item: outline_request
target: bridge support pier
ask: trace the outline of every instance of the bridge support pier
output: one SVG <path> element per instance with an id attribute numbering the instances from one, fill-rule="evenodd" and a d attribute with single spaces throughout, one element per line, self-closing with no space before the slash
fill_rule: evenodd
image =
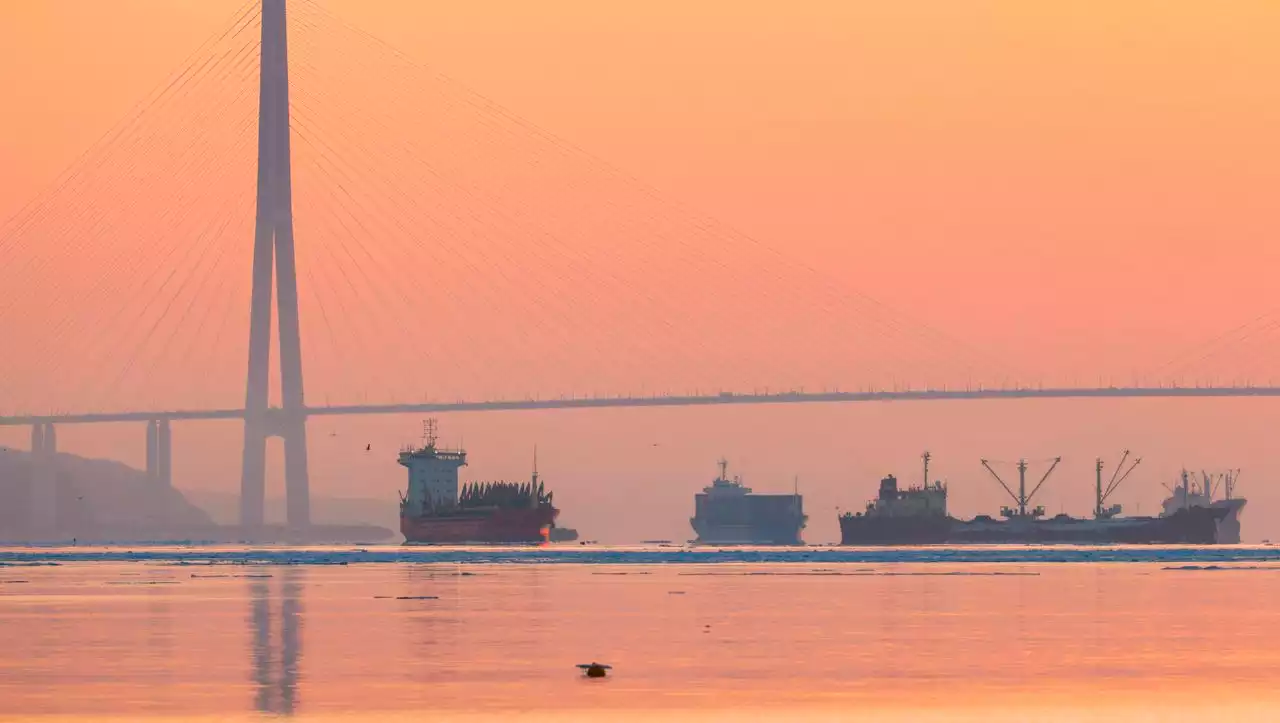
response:
<path id="1" fill-rule="evenodd" d="M 300 329 L 292 217 L 287 43 L 285 0 L 262 0 L 257 204 L 253 261 L 241 496 L 241 526 L 252 528 L 265 524 L 265 475 L 266 441 L 269 436 L 284 437 L 288 527 L 296 530 L 310 525 L 309 486 L 300 340 Z M 278 320 L 282 409 L 269 409 L 269 390 L 273 279 Z"/>
<path id="2" fill-rule="evenodd" d="M 158 430 L 156 420 L 149 420 L 147 423 L 146 434 L 146 474 L 149 481 L 154 483 L 158 479 L 157 460 L 158 438 Z"/>
<path id="3" fill-rule="evenodd" d="M 30 514 L 30 530 L 38 536 L 52 535 L 56 532 L 57 522 L 56 456 L 57 452 L 56 429 L 52 423 L 38 422 L 32 425 L 31 447 Z"/>
<path id="4" fill-rule="evenodd" d="M 171 444 L 170 421 L 162 418 L 157 424 L 157 466 L 158 482 L 165 487 L 172 487 L 171 460 Z"/>

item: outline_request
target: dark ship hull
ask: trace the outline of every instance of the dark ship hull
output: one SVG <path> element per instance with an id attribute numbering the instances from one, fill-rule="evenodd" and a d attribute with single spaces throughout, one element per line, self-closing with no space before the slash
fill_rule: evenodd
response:
<path id="1" fill-rule="evenodd" d="M 1191 507 L 1164 517 L 1118 517 L 1107 519 L 1082 519 L 1060 515 L 1054 518 L 997 520 L 990 518 L 960 520 L 947 516 L 919 517 L 862 516 L 847 515 L 840 518 L 842 545 L 1017 544 L 1219 544 L 1219 524 L 1230 512 L 1223 508 Z"/>
<path id="2" fill-rule="evenodd" d="M 793 520 L 771 524 L 714 524 L 694 518 L 691 523 L 697 535 L 696 544 L 735 545 L 802 545 L 801 532 L 804 526 L 804 521 Z"/>
<path id="3" fill-rule="evenodd" d="M 550 542 L 569 542 L 578 540 L 579 534 L 576 529 L 563 527 L 552 526 L 549 531 L 548 538 Z"/>
<path id="4" fill-rule="evenodd" d="M 401 515 L 401 531 L 407 543 L 424 544 L 528 544 L 546 542 L 549 537 L 549 531 L 559 511 L 550 505 L 542 505 L 536 508 L 476 509 L 458 511 L 452 514 L 414 516 Z"/>

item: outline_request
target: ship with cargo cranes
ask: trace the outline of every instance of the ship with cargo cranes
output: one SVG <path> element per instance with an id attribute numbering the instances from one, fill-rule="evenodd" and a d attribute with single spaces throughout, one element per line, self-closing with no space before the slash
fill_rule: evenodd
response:
<path id="1" fill-rule="evenodd" d="M 1046 518 L 1043 506 L 1031 506 L 1035 497 L 1061 461 L 1060 457 L 1048 461 L 1050 466 L 1028 494 L 1026 474 L 1030 464 L 1024 459 L 1017 462 L 1017 491 L 1001 477 L 987 459 L 980 462 L 1014 504 L 1000 508 L 1000 520 L 984 514 L 967 520 L 953 517 L 947 513 L 947 485 L 941 481 L 929 481 L 929 452 L 924 452 L 922 485 L 900 488 L 893 474 L 882 478 L 877 496 L 861 511 L 839 515 L 842 545 L 1000 544 L 1231 544 L 1240 542 L 1240 515 L 1247 501 L 1234 495 L 1239 469 L 1214 475 L 1203 471 L 1198 484 L 1185 469 L 1158 516 L 1124 516 L 1119 504 L 1108 504 L 1110 498 L 1141 461 L 1126 451 L 1105 485 L 1103 481 L 1104 462 L 1099 458 L 1095 464 L 1095 507 L 1092 518 L 1078 518 L 1063 514 Z M 1214 499 L 1219 490 L 1224 493 L 1223 499 Z"/>

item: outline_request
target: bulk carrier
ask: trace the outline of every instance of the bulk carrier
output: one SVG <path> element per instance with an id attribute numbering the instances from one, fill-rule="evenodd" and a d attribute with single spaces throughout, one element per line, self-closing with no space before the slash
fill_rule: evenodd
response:
<path id="1" fill-rule="evenodd" d="M 1165 503 L 1161 516 L 1121 516 L 1121 505 L 1106 505 L 1108 498 L 1141 460 L 1136 458 L 1126 470 L 1127 451 L 1105 487 L 1102 478 L 1103 461 L 1096 460 L 1095 507 L 1093 518 L 1076 518 L 1062 513 L 1046 520 L 1043 506 L 1030 507 L 1031 501 L 1061 460 L 1057 457 L 1029 494 L 1026 490 L 1027 461 L 1021 459 L 1017 465 L 1019 476 L 1017 493 L 997 474 L 986 459 L 981 462 L 1015 503 L 1001 509 L 1001 520 L 982 514 L 968 521 L 951 517 L 946 511 L 947 487 L 942 481 L 929 482 L 928 469 L 930 455 L 924 454 L 924 476 L 922 486 L 901 489 L 893 474 L 881 480 L 878 497 L 867 504 L 865 511 L 840 515 L 841 545 L 999 544 L 1218 544 L 1239 542 L 1239 514 L 1246 500 L 1233 497 L 1234 474 L 1227 485 L 1227 499 L 1213 502 L 1209 475 L 1201 489 L 1191 489 L 1184 471 L 1183 483 Z"/>
<path id="2" fill-rule="evenodd" d="M 719 461 L 720 475 L 700 493 L 695 496 L 695 516 L 689 521 L 697 534 L 696 544 L 787 545 L 802 544 L 800 534 L 807 520 L 802 507 L 802 498 L 798 493 L 777 495 L 755 494 L 736 477 L 731 480 L 727 476 L 727 460 Z"/>
<path id="3" fill-rule="evenodd" d="M 547 542 L 559 511 L 552 505 L 552 493 L 546 492 L 536 472 L 536 455 L 532 479 L 526 483 L 489 482 L 469 484 L 459 490 L 458 469 L 466 464 L 466 452 L 461 449 L 448 450 L 437 447 L 435 419 L 424 423 L 424 442 L 421 447 L 402 449 L 397 462 L 408 469 L 408 491 L 400 495 L 401 531 L 407 543 L 464 544 L 515 544 Z"/>

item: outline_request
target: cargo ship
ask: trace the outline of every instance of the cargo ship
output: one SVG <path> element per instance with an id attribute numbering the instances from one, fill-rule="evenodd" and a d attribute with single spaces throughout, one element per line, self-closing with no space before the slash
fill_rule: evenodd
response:
<path id="1" fill-rule="evenodd" d="M 744 545 L 788 545 L 803 544 L 800 535 L 807 519 L 803 512 L 802 499 L 797 490 L 790 494 L 771 495 L 755 494 L 736 477 L 730 480 L 727 476 L 727 460 L 719 461 L 720 474 L 712 483 L 695 496 L 695 515 L 689 520 L 698 538 L 692 542 L 699 544 Z"/>
<path id="2" fill-rule="evenodd" d="M 1029 505 L 1062 458 L 1056 458 L 1029 494 L 1026 490 L 1027 461 L 1021 459 L 1017 465 L 1019 477 L 1017 493 L 998 475 L 986 459 L 981 462 L 1015 503 L 1001 508 L 1001 520 L 983 514 L 967 521 L 951 517 L 946 510 L 947 488 L 944 482 L 928 480 L 929 453 L 925 452 L 923 484 L 902 489 L 893 475 L 882 478 L 877 498 L 868 503 L 864 512 L 848 512 L 839 517 L 842 545 L 1002 544 L 1219 544 L 1230 540 L 1231 521 L 1243 505 L 1242 499 L 1229 505 L 1167 504 L 1161 516 L 1121 516 L 1121 505 L 1106 505 L 1108 499 L 1141 460 L 1135 459 L 1126 469 L 1127 451 L 1105 487 L 1102 482 L 1103 460 L 1096 461 L 1095 509 L 1093 518 L 1075 518 L 1063 513 L 1047 519 L 1043 507 Z M 1238 541 L 1238 522 L 1234 538 Z"/>
<path id="3" fill-rule="evenodd" d="M 527 483 L 475 482 L 460 488 L 457 470 L 468 463 L 463 449 L 444 449 L 437 446 L 435 419 L 424 424 L 424 441 L 420 447 L 411 447 L 400 451 L 398 462 L 408 470 L 408 488 L 400 500 L 400 528 L 407 544 L 522 544 L 546 542 L 559 512 L 552 503 L 552 493 L 546 491 L 536 472 L 536 461 L 532 479 Z"/>

